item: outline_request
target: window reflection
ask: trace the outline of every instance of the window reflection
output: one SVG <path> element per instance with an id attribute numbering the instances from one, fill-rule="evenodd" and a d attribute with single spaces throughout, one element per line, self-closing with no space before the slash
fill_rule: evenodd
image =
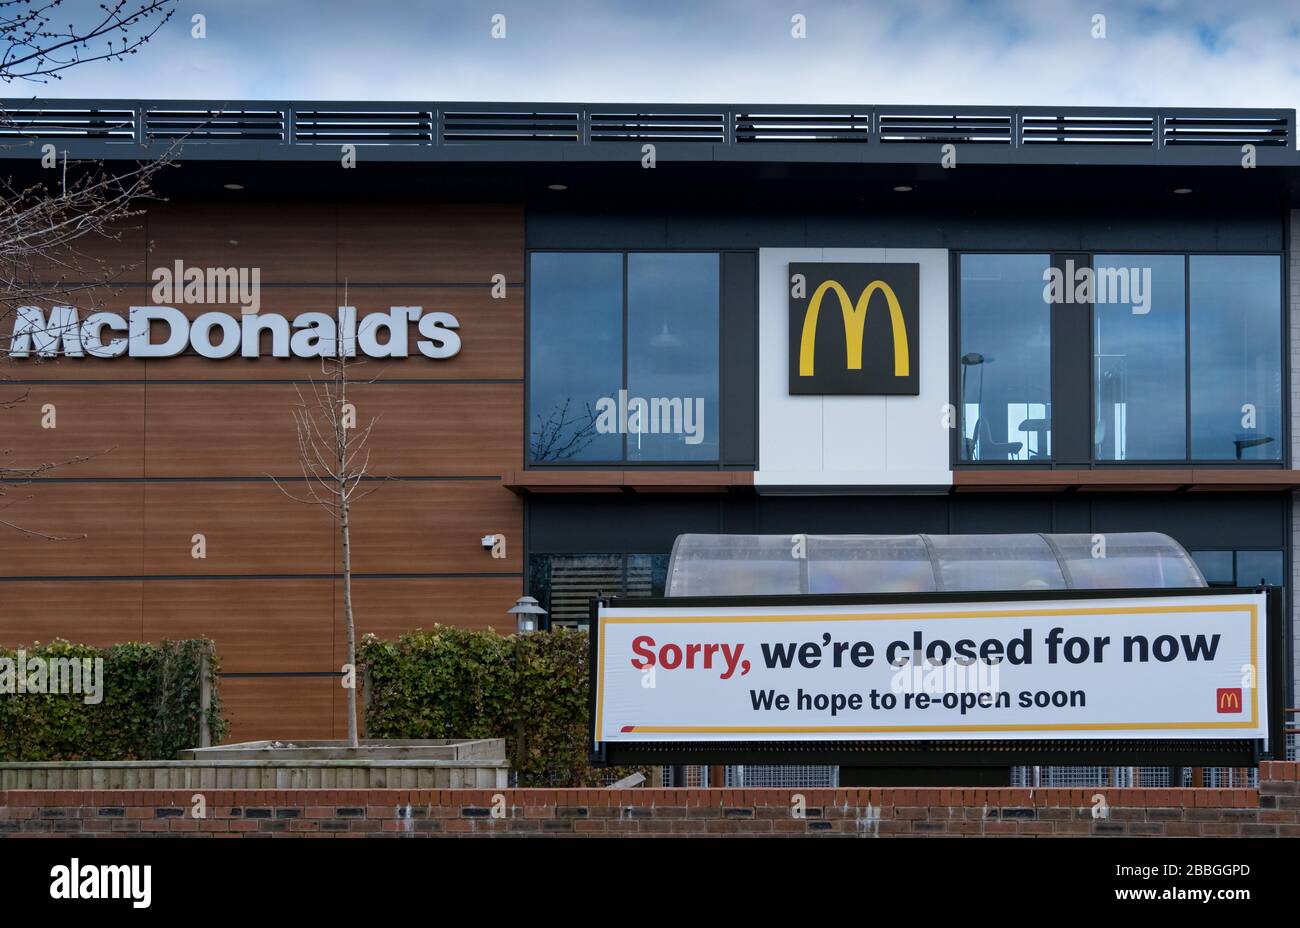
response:
<path id="1" fill-rule="evenodd" d="M 714 253 L 538 253 L 531 256 L 529 287 L 529 461 L 535 464 L 577 461 L 717 461 L 719 456 L 720 257 Z"/>
<path id="2" fill-rule="evenodd" d="M 1196 255 L 1190 257 L 1191 430 L 1193 458 L 1200 460 L 1280 460 L 1282 452 L 1280 317 L 1280 259 L 1276 256 L 1228 255 Z"/>
<path id="3" fill-rule="evenodd" d="M 574 461 L 612 461 L 622 457 L 622 437 L 619 433 L 601 432 L 597 427 L 598 407 L 602 398 L 616 398 L 622 383 L 622 254 L 613 253 L 534 253 L 530 264 L 529 373 L 529 457 L 535 463 Z"/>
<path id="4" fill-rule="evenodd" d="M 1046 254 L 966 254 L 960 258 L 961 334 L 960 375 L 961 459 L 975 461 L 1048 461 L 1051 456 L 1050 306 L 1044 299 L 1044 273 L 1050 265 Z"/>
<path id="5" fill-rule="evenodd" d="M 628 331 L 627 350 L 627 402 L 644 401 L 642 421 L 629 424 L 626 455 L 630 461 L 716 460 L 718 456 L 719 310 L 719 259 L 716 254 L 638 253 L 628 255 L 627 272 Z"/>
<path id="6" fill-rule="evenodd" d="M 1284 565 L 1283 552 L 1276 550 L 1199 550 L 1190 552 L 1210 587 L 1252 587 L 1262 582 L 1277 586 L 1284 586 Z"/>
<path id="7" fill-rule="evenodd" d="M 1178 255 L 1097 255 L 1094 261 L 1095 281 L 1108 281 L 1104 302 L 1099 284 L 1093 310 L 1094 394 L 1095 398 L 1093 435 L 1097 460 L 1182 460 L 1186 457 L 1185 338 L 1185 257 Z"/>

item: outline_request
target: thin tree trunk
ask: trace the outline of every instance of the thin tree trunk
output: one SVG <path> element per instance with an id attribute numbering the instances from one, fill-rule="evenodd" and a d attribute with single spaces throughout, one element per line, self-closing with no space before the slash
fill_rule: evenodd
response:
<path id="1" fill-rule="evenodd" d="M 342 502 L 340 523 L 341 529 L 344 590 L 343 594 L 347 636 L 347 663 L 355 669 L 356 663 L 355 628 L 353 616 L 350 553 L 350 535 L 348 505 L 346 499 Z M 356 683 L 354 675 L 354 685 L 347 689 L 348 744 L 352 747 L 358 746 L 358 729 L 356 699 Z"/>
<path id="2" fill-rule="evenodd" d="M 341 367 L 339 399 L 340 407 L 335 417 L 336 425 L 336 445 L 338 453 L 339 495 L 339 522 L 341 535 L 345 617 L 347 636 L 347 662 L 353 673 L 353 685 L 347 689 L 348 746 L 358 747 L 358 732 L 356 698 L 356 655 L 355 628 L 353 612 L 351 574 L 349 509 L 346 480 L 347 429 L 342 417 L 346 414 L 346 367 Z M 340 364 L 344 363 L 341 357 Z"/>

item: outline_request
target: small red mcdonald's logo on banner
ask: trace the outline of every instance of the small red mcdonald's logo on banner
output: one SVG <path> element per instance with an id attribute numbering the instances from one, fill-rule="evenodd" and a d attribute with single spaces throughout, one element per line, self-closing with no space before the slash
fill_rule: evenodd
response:
<path id="1" fill-rule="evenodd" d="M 1218 713 L 1240 713 L 1242 709 L 1242 688 L 1218 688 L 1216 697 Z"/>

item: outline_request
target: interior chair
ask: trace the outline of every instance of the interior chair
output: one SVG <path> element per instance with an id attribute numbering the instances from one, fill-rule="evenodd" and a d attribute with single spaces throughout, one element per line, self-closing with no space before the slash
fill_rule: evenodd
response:
<path id="1" fill-rule="evenodd" d="M 992 436 L 991 430 L 986 421 L 982 418 L 977 421 L 975 430 L 976 440 L 976 460 L 1010 459 L 1015 457 L 1023 447 L 1023 443 L 1019 441 L 1008 441 L 1004 442 L 996 441 Z"/>

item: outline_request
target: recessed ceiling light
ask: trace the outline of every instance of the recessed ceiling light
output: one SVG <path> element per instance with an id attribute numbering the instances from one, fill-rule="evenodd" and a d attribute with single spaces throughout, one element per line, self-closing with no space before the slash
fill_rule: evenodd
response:
<path id="1" fill-rule="evenodd" d="M 225 190 L 238 191 L 245 189 L 242 184 L 234 183 L 227 183 L 223 185 Z"/>
<path id="2" fill-rule="evenodd" d="M 557 183 L 552 184 L 548 185 L 548 189 L 554 191 L 564 191 L 568 189 L 567 184 Z"/>
<path id="3" fill-rule="evenodd" d="M 1188 187 L 1173 188 L 1173 193 L 1177 195 L 1184 195 L 1192 193 L 1192 188 Z"/>
<path id="4" fill-rule="evenodd" d="M 893 187 L 893 191 L 902 193 L 911 192 L 913 189 L 913 187 L 908 185 L 898 185 Z"/>

